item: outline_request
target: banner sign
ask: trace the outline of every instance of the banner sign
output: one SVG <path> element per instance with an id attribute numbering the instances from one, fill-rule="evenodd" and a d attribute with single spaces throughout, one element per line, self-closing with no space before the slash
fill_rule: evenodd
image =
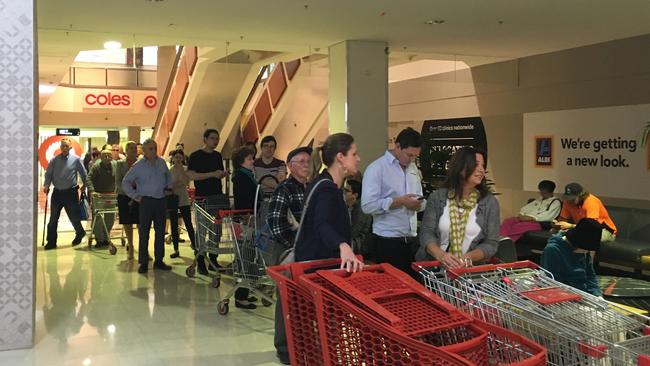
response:
<path id="1" fill-rule="evenodd" d="M 567 183 L 577 182 L 596 195 L 600 196 L 631 199 L 650 200 L 650 144 L 642 145 L 644 134 L 650 134 L 650 105 L 626 106 L 532 113 L 524 114 L 524 190 L 536 191 L 538 182 L 544 179 L 554 180 L 560 191 Z"/>

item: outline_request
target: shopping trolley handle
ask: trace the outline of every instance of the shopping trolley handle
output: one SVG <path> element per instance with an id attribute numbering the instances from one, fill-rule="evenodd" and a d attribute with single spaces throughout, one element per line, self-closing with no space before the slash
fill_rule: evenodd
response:
<path id="1" fill-rule="evenodd" d="M 440 261 L 435 260 L 433 261 L 420 261 L 411 263 L 411 267 L 414 271 L 418 272 L 422 269 L 424 269 L 434 267 L 440 267 L 442 266 Z"/>
<path id="2" fill-rule="evenodd" d="M 466 274 L 478 273 L 492 271 L 499 269 L 521 269 L 523 268 L 538 269 L 540 265 L 528 260 L 520 261 L 508 263 L 493 264 L 481 265 L 471 267 L 448 269 L 449 278 L 454 279 Z"/>
<path id="3" fill-rule="evenodd" d="M 241 215 L 253 213 L 253 209 L 234 209 L 228 210 L 220 209 L 218 212 L 218 217 L 220 218 L 224 218 L 228 216 L 237 215 Z"/>

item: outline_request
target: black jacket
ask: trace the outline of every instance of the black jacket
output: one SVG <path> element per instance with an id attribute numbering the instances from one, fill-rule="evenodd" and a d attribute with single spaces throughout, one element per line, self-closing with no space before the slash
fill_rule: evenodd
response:
<path id="1" fill-rule="evenodd" d="M 352 245 L 351 225 L 348 210 L 344 200 L 343 191 L 332 181 L 332 177 L 325 169 L 308 187 L 305 196 L 305 201 L 318 181 L 328 179 L 319 185 L 310 199 L 309 205 L 303 215 L 301 233 L 295 248 L 295 261 L 303 261 L 332 258 L 338 258 L 340 254 L 339 249 L 340 243 L 345 242 Z"/>
<path id="2" fill-rule="evenodd" d="M 255 205 L 255 196 L 257 187 L 257 183 L 249 176 L 248 176 L 239 169 L 234 172 L 232 179 L 234 200 L 234 209 L 253 209 Z"/>

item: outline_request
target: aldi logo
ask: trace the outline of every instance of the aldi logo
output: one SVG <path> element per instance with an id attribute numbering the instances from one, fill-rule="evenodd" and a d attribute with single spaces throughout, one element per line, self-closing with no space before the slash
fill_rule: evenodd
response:
<path id="1" fill-rule="evenodd" d="M 535 136 L 535 167 L 553 167 L 553 136 L 548 136 L 539 137 Z"/>

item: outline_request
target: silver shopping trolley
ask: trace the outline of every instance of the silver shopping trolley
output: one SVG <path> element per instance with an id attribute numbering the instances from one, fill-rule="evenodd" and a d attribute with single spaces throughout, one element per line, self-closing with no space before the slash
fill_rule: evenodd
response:
<path id="1" fill-rule="evenodd" d="M 92 248 L 92 241 L 94 237 L 94 230 L 97 224 L 101 226 L 106 234 L 106 237 L 109 242 L 109 251 L 111 255 L 115 255 L 117 253 L 117 249 L 112 242 L 113 239 L 119 240 L 122 246 L 126 246 L 126 237 L 122 226 L 119 230 L 119 234 L 112 235 L 117 230 L 109 230 L 106 224 L 105 217 L 108 213 L 114 215 L 114 221 L 118 220 L 117 193 L 94 193 L 92 196 L 92 216 L 90 228 L 90 233 L 88 237 L 88 247 Z"/>
<path id="2" fill-rule="evenodd" d="M 216 272 L 212 279 L 212 287 L 219 288 L 221 281 L 221 275 L 225 273 L 232 273 L 232 266 L 217 266 L 207 257 L 211 254 L 218 255 L 228 255 L 232 256 L 234 253 L 234 246 L 232 235 L 228 233 L 224 236 L 223 230 L 223 219 L 218 214 L 220 210 L 230 210 L 230 202 L 228 196 L 219 196 L 210 197 L 194 197 L 192 205 L 192 210 L 195 226 L 195 259 L 186 270 L 186 275 L 191 278 L 195 277 L 198 257 L 202 256 L 210 267 Z"/>
<path id="3" fill-rule="evenodd" d="M 266 263 L 262 254 L 255 241 L 256 237 L 255 225 L 256 217 L 254 210 L 221 210 L 219 214 L 224 230 L 224 234 L 234 243 L 233 280 L 233 287 L 222 299 L 218 304 L 218 313 L 224 315 L 228 313 L 230 299 L 238 289 L 243 288 L 249 289 L 252 293 L 261 297 L 263 306 L 269 306 L 274 303 L 272 295 L 274 287 L 273 282 L 266 274 Z"/>
<path id="4" fill-rule="evenodd" d="M 650 328 L 647 324 L 648 317 L 631 314 L 623 309 L 596 296 L 583 292 L 554 280 L 552 274 L 530 261 L 487 265 L 449 270 L 441 268 L 439 262 L 415 262 L 412 267 L 421 275 L 425 286 L 458 308 L 482 320 L 510 329 L 534 340 L 548 349 L 548 363 L 554 365 L 650 365 Z"/>

